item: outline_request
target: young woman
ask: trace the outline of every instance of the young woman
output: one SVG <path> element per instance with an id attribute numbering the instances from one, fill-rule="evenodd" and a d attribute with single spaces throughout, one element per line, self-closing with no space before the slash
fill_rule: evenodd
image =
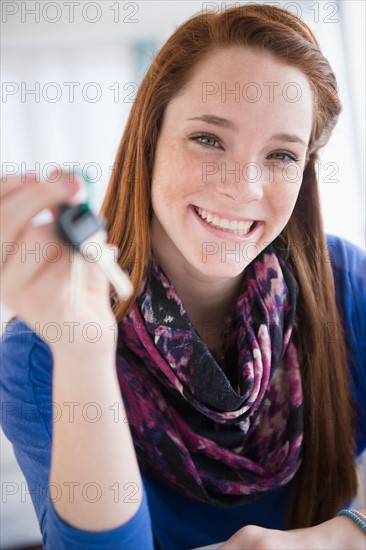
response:
<path id="1" fill-rule="evenodd" d="M 55 240 L 54 223 L 33 228 L 29 221 L 40 211 L 71 199 L 79 186 L 62 177 L 57 184 L 14 181 L 2 184 L 3 240 L 15 246 L 2 262 L 3 301 L 19 315 L 4 331 L 2 347 L 2 424 L 27 480 L 41 528 L 45 548 L 133 548 L 182 549 L 223 542 L 222 548 L 364 548 L 364 511 L 337 513 L 351 502 L 357 488 L 355 458 L 365 447 L 365 333 L 364 253 L 340 238 L 323 235 L 315 168 L 318 152 L 327 142 L 341 110 L 335 77 L 309 28 L 293 14 L 268 5 L 245 5 L 217 13 L 196 15 L 176 30 L 154 59 L 140 87 L 125 130 L 102 209 L 107 222 L 110 243 L 118 247 L 118 263 L 129 273 L 136 292 L 127 303 L 116 300 L 96 265 L 88 264 L 84 299 L 76 314 L 68 308 L 70 256 L 64 246 L 56 257 L 22 263 L 21 244 L 44 247 Z M 87 333 L 91 325 L 97 330 L 97 338 Z"/>

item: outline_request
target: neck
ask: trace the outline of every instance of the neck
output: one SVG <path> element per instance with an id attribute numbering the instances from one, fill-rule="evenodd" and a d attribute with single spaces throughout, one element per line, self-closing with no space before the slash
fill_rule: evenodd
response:
<path id="1" fill-rule="evenodd" d="M 211 346 L 215 346 L 220 338 L 225 317 L 229 314 L 236 300 L 240 287 L 242 279 L 242 274 L 236 277 L 230 279 L 218 278 L 209 278 L 198 271 L 185 261 L 179 262 L 173 262 L 169 261 L 169 255 L 155 251 L 156 256 L 160 265 L 171 281 L 182 303 L 193 326 L 204 340 L 210 342 Z"/>

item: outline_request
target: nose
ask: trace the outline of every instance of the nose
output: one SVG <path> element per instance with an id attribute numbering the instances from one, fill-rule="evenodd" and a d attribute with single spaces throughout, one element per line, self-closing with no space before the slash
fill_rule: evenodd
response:
<path id="1" fill-rule="evenodd" d="M 263 196 L 263 185 L 264 179 L 263 168 L 257 162 L 249 162 L 245 164 L 238 162 L 230 164 L 223 162 L 220 168 L 220 173 L 217 178 L 216 188 L 218 193 L 226 195 L 234 201 L 242 204 L 246 204 L 255 201 L 260 201 Z"/>

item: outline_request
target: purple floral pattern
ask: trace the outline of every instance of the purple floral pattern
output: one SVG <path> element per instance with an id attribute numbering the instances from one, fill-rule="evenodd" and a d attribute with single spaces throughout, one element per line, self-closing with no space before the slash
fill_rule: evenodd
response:
<path id="1" fill-rule="evenodd" d="M 233 330 L 227 339 L 225 352 L 226 362 L 225 372 L 217 363 L 193 326 L 173 285 L 159 265 L 155 257 L 151 258 L 149 274 L 142 285 L 142 290 L 128 315 L 120 321 L 117 354 L 117 372 L 127 416 L 140 466 L 143 471 L 177 491 L 203 502 L 222 507 L 234 506 L 254 499 L 287 483 L 294 477 L 300 465 L 303 434 L 303 400 L 300 370 L 301 356 L 296 337 L 296 307 L 298 288 L 291 264 L 285 261 L 272 243 L 245 269 L 241 288 L 232 310 Z"/>

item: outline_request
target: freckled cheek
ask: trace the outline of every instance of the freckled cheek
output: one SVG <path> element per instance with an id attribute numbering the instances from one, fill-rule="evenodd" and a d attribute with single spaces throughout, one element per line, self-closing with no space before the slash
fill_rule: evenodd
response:
<path id="1" fill-rule="evenodd" d="M 177 202 L 189 202 L 193 200 L 194 196 L 205 188 L 202 178 L 202 168 L 200 165 L 192 166 L 182 163 L 174 164 L 173 163 L 169 166 L 165 165 L 165 170 L 155 170 L 152 186 L 152 201 L 168 203 L 173 208 Z"/>
<path id="2" fill-rule="evenodd" d="M 172 176 L 171 180 L 160 181 L 155 185 L 153 186 L 152 197 L 152 202 L 160 207 L 164 205 L 164 208 L 168 208 L 172 212 L 175 207 L 186 200 L 187 194 L 189 190 L 183 183 L 178 180 L 173 176 Z"/>
<path id="3" fill-rule="evenodd" d="M 273 185 L 267 191 L 267 201 L 270 205 L 270 208 L 273 215 L 280 220 L 285 218 L 289 218 L 293 210 L 297 200 L 300 188 L 299 183 L 282 182 L 281 184 Z"/>

